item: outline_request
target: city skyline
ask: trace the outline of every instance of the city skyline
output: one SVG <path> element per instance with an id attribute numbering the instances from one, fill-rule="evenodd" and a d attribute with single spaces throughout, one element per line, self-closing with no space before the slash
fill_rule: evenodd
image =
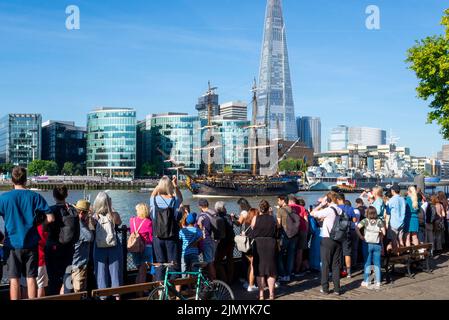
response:
<path id="1" fill-rule="evenodd" d="M 258 72 L 265 6 L 265 1 L 227 1 L 209 6 L 178 0 L 179 13 L 162 3 L 135 1 L 131 4 L 117 2 L 106 10 L 99 2 L 73 1 L 81 10 L 81 30 L 71 31 L 65 29 L 65 5 L 44 0 L 39 6 L 15 1 L 0 4 L 0 36 L 5 48 L 0 54 L 3 90 L 0 94 L 3 115 L 10 112 L 41 113 L 44 120 L 71 120 L 82 126 L 86 126 L 86 114 L 96 106 L 131 107 L 138 111 L 138 119 L 162 109 L 193 114 L 196 99 L 205 90 L 208 79 L 218 86 L 221 101 L 243 100 L 249 102 L 252 79 Z M 310 115 L 322 118 L 324 145 L 332 127 L 342 123 L 351 126 L 381 127 L 401 137 L 399 144 L 411 147 L 413 154 L 434 156 L 444 142 L 436 125 L 426 125 L 427 104 L 416 99 L 415 89 L 417 81 L 404 63 L 406 49 L 413 45 L 415 40 L 442 32 L 439 22 L 445 6 L 441 1 L 428 1 L 425 5 L 417 1 L 397 1 L 394 6 L 385 1 L 376 1 L 382 13 L 382 27 L 378 32 L 365 29 L 365 9 L 368 4 L 361 1 L 359 5 L 318 1 L 313 3 L 284 0 L 284 13 L 289 35 L 289 48 L 296 116 Z M 239 7 L 239 13 L 235 15 L 235 6 Z"/>

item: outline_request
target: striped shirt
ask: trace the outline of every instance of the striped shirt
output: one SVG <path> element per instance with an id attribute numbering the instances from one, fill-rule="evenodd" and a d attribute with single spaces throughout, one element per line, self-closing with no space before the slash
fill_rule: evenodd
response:
<path id="1" fill-rule="evenodd" d="M 179 235 L 180 240 L 182 240 L 182 256 L 195 255 L 199 255 L 199 251 L 197 246 L 192 246 L 192 243 L 193 244 L 203 237 L 203 233 L 202 232 L 199 228 L 193 227 L 187 227 L 180 230 Z"/>

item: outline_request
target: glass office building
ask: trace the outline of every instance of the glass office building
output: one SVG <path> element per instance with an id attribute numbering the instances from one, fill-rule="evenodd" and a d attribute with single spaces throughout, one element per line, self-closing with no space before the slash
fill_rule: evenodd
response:
<path id="1" fill-rule="evenodd" d="M 130 179 L 134 178 L 136 167 L 136 111 L 129 108 L 100 108 L 89 113 L 87 121 L 87 172 L 89 176 L 102 176 L 120 179 Z"/>
<path id="2" fill-rule="evenodd" d="M 258 98 L 258 110 L 257 119 L 258 123 L 267 123 L 269 129 L 279 131 L 278 135 L 281 139 L 289 141 L 296 141 L 298 136 L 295 114 L 295 109 L 293 97 L 286 34 L 281 0 L 267 0 L 263 45 L 260 66 Z"/>
<path id="3" fill-rule="evenodd" d="M 328 144 L 328 151 L 332 151 L 347 150 L 349 141 L 349 128 L 346 126 L 342 125 L 332 129 L 329 139 Z"/>
<path id="4" fill-rule="evenodd" d="M 42 118 L 40 114 L 8 114 L 0 120 L 0 163 L 9 163 L 26 167 L 31 161 L 41 159 L 41 143 L 42 139 L 41 134 Z"/>
<path id="5" fill-rule="evenodd" d="M 316 117 L 298 117 L 297 119 L 298 133 L 301 140 L 307 147 L 314 149 L 314 153 L 318 154 L 321 153 L 321 122 L 320 118 Z"/>
<path id="6" fill-rule="evenodd" d="M 216 125 L 215 131 L 219 140 L 218 143 L 221 147 L 216 149 L 220 156 L 216 158 L 222 160 L 215 169 L 219 170 L 223 170 L 224 168 L 231 169 L 235 172 L 246 172 L 250 170 L 250 163 L 249 159 L 250 155 L 248 150 L 249 132 L 246 128 L 250 125 L 250 121 L 244 120 L 228 119 L 219 117 L 214 119 L 213 125 Z"/>
<path id="7" fill-rule="evenodd" d="M 57 121 L 48 121 L 42 124 L 42 159 L 55 161 L 58 165 L 59 169 L 61 170 L 66 162 L 70 162 L 75 165 L 79 165 L 83 168 L 85 168 L 86 162 L 86 141 L 87 137 L 86 128 L 75 126 L 75 122 Z"/>
<path id="8" fill-rule="evenodd" d="M 181 113 L 168 113 L 164 114 L 152 114 L 147 116 L 145 123 L 145 130 L 151 134 L 140 133 L 143 139 L 150 139 L 150 143 L 147 141 L 142 141 L 143 150 L 142 151 L 143 158 L 138 162 L 145 163 L 150 163 L 158 167 L 163 174 L 173 174 L 173 171 L 167 170 L 174 166 L 174 163 L 163 162 L 167 160 L 158 149 L 162 151 L 178 164 L 186 167 L 183 169 L 191 173 L 196 173 L 200 168 L 201 159 L 200 144 L 200 122 L 199 117 Z"/>

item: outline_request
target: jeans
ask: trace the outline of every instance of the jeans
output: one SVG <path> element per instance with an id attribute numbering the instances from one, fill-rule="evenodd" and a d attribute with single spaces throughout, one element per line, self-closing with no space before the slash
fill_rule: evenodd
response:
<path id="1" fill-rule="evenodd" d="M 293 270 L 296 257 L 296 250 L 297 246 L 298 238 L 297 236 L 293 238 L 289 239 L 284 235 L 282 239 L 281 246 L 281 251 L 278 258 L 278 263 L 279 275 L 284 277 L 291 275 Z"/>
<path id="2" fill-rule="evenodd" d="M 381 244 L 374 244 L 368 243 L 367 246 L 367 258 L 365 264 L 364 278 L 364 282 L 371 282 L 369 278 L 371 273 L 372 268 L 370 267 L 374 266 L 375 280 L 376 283 L 381 283 L 381 251 L 382 247 Z"/>
<path id="3" fill-rule="evenodd" d="M 121 286 L 123 281 L 123 258 L 122 249 L 118 241 L 116 246 L 109 248 L 98 248 L 95 244 L 94 249 L 93 257 L 94 259 L 94 266 L 98 289 L 113 288 Z"/>
<path id="4" fill-rule="evenodd" d="M 177 264 L 175 267 L 170 269 L 169 271 L 179 271 L 179 267 L 178 263 L 180 260 L 178 256 L 179 252 L 178 247 L 179 243 L 177 239 L 160 239 L 154 236 L 153 241 L 153 246 L 155 257 L 155 263 L 169 263 L 173 262 Z M 155 275 L 155 281 L 163 281 L 165 276 L 165 267 L 156 267 L 155 270 L 156 274 Z M 169 278 L 175 278 L 174 276 Z"/>
<path id="5" fill-rule="evenodd" d="M 328 292 L 329 290 L 329 272 L 331 267 L 334 287 L 334 292 L 340 292 L 340 277 L 342 254 L 342 247 L 340 243 L 333 240 L 329 238 L 322 238 L 320 247 L 321 259 L 321 283 L 323 291 Z"/>

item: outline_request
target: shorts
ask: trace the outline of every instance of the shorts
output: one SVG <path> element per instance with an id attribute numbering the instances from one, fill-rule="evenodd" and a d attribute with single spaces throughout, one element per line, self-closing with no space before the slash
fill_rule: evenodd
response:
<path id="1" fill-rule="evenodd" d="M 211 239 L 209 240 L 205 240 L 203 243 L 203 253 L 202 251 L 203 256 L 203 260 L 204 262 L 209 264 L 214 262 L 215 261 L 215 257 L 217 246 L 217 242 Z"/>
<path id="2" fill-rule="evenodd" d="M 141 265 L 142 265 L 147 262 L 149 263 L 153 263 L 153 249 L 151 245 L 147 245 L 144 251 L 140 253 L 131 253 L 133 261 L 133 262 L 138 269 Z"/>
<path id="3" fill-rule="evenodd" d="M 402 227 L 399 229 L 395 229 L 390 226 L 388 229 L 387 233 L 387 237 L 390 241 L 391 240 L 393 247 L 397 247 L 399 239 L 403 239 L 404 237 L 404 230 Z"/>
<path id="4" fill-rule="evenodd" d="M 299 233 L 297 245 L 297 249 L 299 250 L 303 250 L 308 249 L 308 243 L 307 239 L 308 233 L 306 232 L 300 231 Z"/>
<path id="5" fill-rule="evenodd" d="M 86 271 L 88 270 L 87 266 L 78 267 L 74 266 L 73 266 L 71 274 L 73 288 L 75 293 L 86 291 L 87 287 L 88 272 Z"/>
<path id="6" fill-rule="evenodd" d="M 193 268 L 193 264 L 199 262 L 199 256 L 194 254 L 192 255 L 183 256 L 182 259 L 181 268 L 182 272 L 197 272 L 198 270 L 198 268 Z M 183 275 L 183 278 L 189 277 L 187 275 Z"/>
<path id="7" fill-rule="evenodd" d="M 7 262 L 7 267 L 8 277 L 11 279 L 20 279 L 22 276 L 28 278 L 37 278 L 38 274 L 38 251 L 37 247 L 34 249 L 9 249 L 9 248 L 5 250 L 5 259 Z"/>
<path id="8" fill-rule="evenodd" d="M 36 279 L 38 289 L 40 289 L 48 287 L 48 278 L 47 269 L 45 265 L 43 266 L 39 266 L 38 269 L 38 275 Z"/>
<path id="9" fill-rule="evenodd" d="M 352 256 L 352 240 L 350 234 L 348 234 L 348 237 L 340 244 L 342 244 L 342 248 L 343 256 Z"/>

